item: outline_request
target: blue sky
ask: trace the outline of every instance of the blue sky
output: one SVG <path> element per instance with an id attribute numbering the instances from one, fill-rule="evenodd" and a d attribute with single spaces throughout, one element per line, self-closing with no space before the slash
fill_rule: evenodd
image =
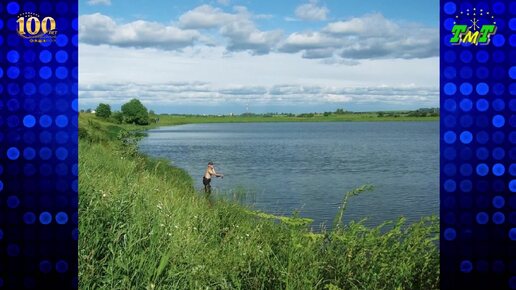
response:
<path id="1" fill-rule="evenodd" d="M 248 106 L 252 112 L 306 112 L 332 110 L 343 107 L 354 111 L 407 109 L 438 105 L 438 1 L 357 1 L 316 0 L 294 1 L 252 1 L 248 0 L 174 1 L 129 1 L 109 0 L 81 0 L 80 5 L 80 40 L 81 108 L 95 107 L 101 101 L 110 103 L 115 108 L 131 98 L 138 97 L 150 108 L 158 112 L 183 113 L 242 113 Z M 430 36 L 422 39 L 422 33 Z"/>
<path id="2" fill-rule="evenodd" d="M 280 26 L 290 31 L 295 31 L 301 28 L 311 28 L 321 26 L 321 23 L 292 22 L 284 21 L 285 17 L 294 17 L 294 9 L 303 2 L 295 0 L 284 0 L 280 1 L 274 0 L 246 1 L 232 0 L 230 5 L 224 5 L 214 1 L 182 1 L 154 0 L 150 6 L 148 0 L 134 0 L 130 1 L 111 0 L 111 5 L 89 5 L 87 1 L 80 1 L 80 14 L 88 14 L 98 12 L 128 21 L 138 19 L 144 19 L 162 22 L 170 22 L 177 18 L 183 13 L 200 5 L 209 4 L 229 10 L 235 5 L 245 6 L 256 14 L 271 15 L 272 19 L 259 22 L 262 28 L 272 28 Z M 374 12 L 381 12 L 386 18 L 418 22 L 431 26 L 437 26 L 439 18 L 439 1 L 433 0 L 416 1 L 412 0 L 369 0 L 365 1 L 355 0 L 332 0 L 321 2 L 330 10 L 329 19 L 342 19 Z"/>

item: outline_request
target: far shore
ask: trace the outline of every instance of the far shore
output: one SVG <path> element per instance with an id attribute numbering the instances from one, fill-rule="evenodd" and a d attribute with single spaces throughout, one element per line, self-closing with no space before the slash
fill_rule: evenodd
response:
<path id="1" fill-rule="evenodd" d="M 397 113 L 389 113 L 382 115 L 371 112 L 364 113 L 356 113 L 334 114 L 326 116 L 322 114 L 316 114 L 312 115 L 308 114 L 296 115 L 292 116 L 286 115 L 207 115 L 195 115 L 163 114 L 150 114 L 151 123 L 147 127 L 151 127 L 188 124 L 217 123 L 253 123 L 296 122 L 432 122 L 439 121 L 439 116 L 410 116 L 409 114 L 401 112 Z M 91 113 L 81 113 L 81 115 L 86 116 L 90 115 L 95 116 Z M 142 128 L 141 125 L 136 127 Z"/>

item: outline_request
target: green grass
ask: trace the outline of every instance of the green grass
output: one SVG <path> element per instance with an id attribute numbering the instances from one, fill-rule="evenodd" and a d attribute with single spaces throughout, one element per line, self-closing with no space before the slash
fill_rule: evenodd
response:
<path id="1" fill-rule="evenodd" d="M 438 221 L 433 216 L 407 226 L 402 219 L 374 228 L 369 228 L 360 223 L 346 220 L 345 204 L 348 199 L 368 188 L 364 187 L 343 197 L 342 211 L 336 217 L 333 229 L 315 233 L 309 230 L 308 220 L 295 217 L 280 217 L 250 209 L 229 201 L 209 199 L 195 190 L 191 178 L 184 170 L 170 166 L 168 161 L 149 158 L 138 153 L 134 142 L 129 138 L 137 127 L 115 125 L 80 114 L 79 162 L 80 166 L 79 211 L 80 216 L 79 263 L 79 289 L 439 289 Z"/>
<path id="2" fill-rule="evenodd" d="M 391 122 L 414 121 L 439 121 L 438 117 L 411 117 L 404 115 L 397 117 L 378 117 L 376 113 L 368 113 L 358 114 L 353 114 L 333 115 L 327 116 L 319 115 L 312 117 L 299 117 L 277 116 L 266 117 L 264 116 L 204 116 L 186 115 L 182 116 L 174 115 L 163 115 L 159 116 L 161 125 L 171 125 L 193 123 L 238 123 L 261 122 Z"/>
<path id="3" fill-rule="evenodd" d="M 419 117 L 409 116 L 409 112 L 392 112 L 380 118 L 377 113 L 372 112 L 358 113 L 334 114 L 327 116 L 321 114 L 310 117 L 306 117 L 279 115 L 266 116 L 262 115 L 248 116 L 231 116 L 227 115 L 221 116 L 209 115 L 205 116 L 197 115 L 167 115 L 165 114 L 152 116 L 160 119 L 158 124 L 162 126 L 169 125 L 173 125 L 199 123 L 240 123 L 263 122 L 397 122 L 410 121 L 415 122 L 436 121 L 440 120 L 438 116 Z M 95 118 L 94 114 L 80 113 L 85 118 Z M 394 113 L 397 117 L 393 116 Z"/>

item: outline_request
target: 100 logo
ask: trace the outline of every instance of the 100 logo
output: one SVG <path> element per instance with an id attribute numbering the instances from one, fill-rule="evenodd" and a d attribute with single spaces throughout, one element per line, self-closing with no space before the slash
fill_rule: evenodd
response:
<path id="1" fill-rule="evenodd" d="M 18 26 L 17 31 L 20 36 L 26 38 L 40 38 L 46 35 L 54 35 L 57 33 L 56 28 L 56 21 L 51 17 L 46 17 L 40 20 L 38 14 L 30 14 L 26 15 L 22 15 L 18 17 L 17 22 Z"/>

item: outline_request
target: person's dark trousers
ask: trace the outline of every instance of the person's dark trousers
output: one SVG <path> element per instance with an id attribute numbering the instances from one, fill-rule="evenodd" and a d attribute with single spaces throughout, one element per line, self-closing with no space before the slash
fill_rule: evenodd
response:
<path id="1" fill-rule="evenodd" d="M 204 193 L 211 194 L 211 177 L 210 179 L 203 177 L 203 182 L 205 191 L 206 192 Z"/>

